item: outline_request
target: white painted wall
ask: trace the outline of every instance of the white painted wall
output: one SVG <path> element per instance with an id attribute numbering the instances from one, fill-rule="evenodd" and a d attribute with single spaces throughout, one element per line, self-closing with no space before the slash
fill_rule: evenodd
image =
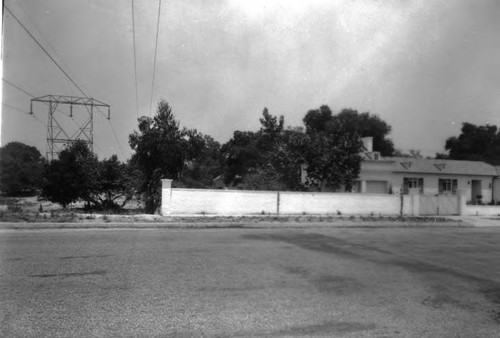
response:
<path id="1" fill-rule="evenodd" d="M 463 215 L 472 216 L 500 216 L 500 205 L 468 205 L 465 208 L 465 214 Z"/>
<path id="2" fill-rule="evenodd" d="M 368 215 L 373 213 L 375 215 L 399 215 L 401 208 L 401 201 L 399 196 L 394 195 L 339 193 L 322 193 L 300 192 L 282 192 L 280 195 L 280 214 L 336 214 L 339 212 L 343 215 Z"/>
<path id="3" fill-rule="evenodd" d="M 162 190 L 162 198 L 161 215 L 199 214 L 216 215 L 241 215 L 278 214 L 282 215 L 315 214 L 330 214 L 335 215 L 339 212 L 343 215 L 399 215 L 401 210 L 401 203 L 403 203 L 403 215 L 412 215 L 411 196 L 368 194 L 338 193 L 291 192 L 227 190 L 189 189 L 170 188 L 170 180 L 164 180 Z"/>
<path id="4" fill-rule="evenodd" d="M 276 192 L 250 191 L 226 190 L 185 189 L 179 189 L 173 188 L 171 195 L 171 205 L 170 214 L 215 214 L 234 215 L 257 214 L 276 214 L 278 199 Z"/>

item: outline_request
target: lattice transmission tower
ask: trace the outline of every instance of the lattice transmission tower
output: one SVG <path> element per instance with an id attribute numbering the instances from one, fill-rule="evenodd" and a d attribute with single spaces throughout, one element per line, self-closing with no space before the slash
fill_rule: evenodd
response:
<path id="1" fill-rule="evenodd" d="M 88 144 L 91 151 L 93 152 L 94 122 L 94 108 L 100 110 L 101 107 L 107 110 L 107 119 L 110 120 L 110 105 L 92 98 L 71 96 L 51 95 L 47 95 L 42 97 L 31 99 L 31 105 L 30 114 L 33 114 L 33 106 L 37 103 L 48 104 L 47 143 L 46 157 L 48 161 L 52 161 L 68 145 L 78 140 L 82 140 Z M 73 122 L 71 126 L 69 122 Z"/>

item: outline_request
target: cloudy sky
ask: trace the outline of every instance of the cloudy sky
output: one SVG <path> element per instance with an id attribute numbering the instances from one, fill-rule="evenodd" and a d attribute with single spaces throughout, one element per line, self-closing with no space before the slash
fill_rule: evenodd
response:
<path id="1" fill-rule="evenodd" d="M 500 2 L 496 0 L 399 0 L 300 1 L 230 0 L 162 0 L 154 88 L 152 83 L 158 8 L 159 0 L 5 0 L 5 4 L 88 96 L 111 104 L 111 120 L 107 121 L 100 112 L 96 113 L 94 128 L 95 150 L 102 159 L 116 153 L 123 160 L 129 157 L 128 135 L 136 128 L 138 115 L 150 115 L 153 96 L 153 114 L 158 100 L 165 99 L 172 105 L 175 116 L 183 126 L 197 129 L 221 142 L 227 141 L 235 130 L 257 130 L 262 109 L 267 106 L 272 114 L 284 115 L 286 125 L 302 125 L 302 118 L 308 110 L 327 104 L 336 112 L 346 107 L 377 114 L 392 126 L 391 137 L 399 150 L 417 149 L 428 155 L 444 151 L 445 138 L 459 134 L 461 122 L 500 124 Z M 46 150 L 47 105 L 35 105 L 33 117 L 29 115 L 31 95 L 38 97 L 50 94 L 82 96 L 80 92 L 42 51 L 9 13 L 5 10 L 3 37 L 3 94 L 1 144 L 16 140 L 37 146 L 44 155 Z M 68 116 L 68 108 L 60 107 L 58 113 L 66 129 L 76 128 L 78 115 L 84 116 L 85 111 L 75 111 L 73 121 Z M 138 102 L 135 95 L 132 2 L 135 10 L 135 26 Z"/>

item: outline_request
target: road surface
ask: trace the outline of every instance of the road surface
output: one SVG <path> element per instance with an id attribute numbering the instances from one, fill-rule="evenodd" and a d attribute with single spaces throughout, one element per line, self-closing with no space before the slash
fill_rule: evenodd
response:
<path id="1" fill-rule="evenodd" d="M 122 337 L 127 336 L 156 337 L 194 337 L 201 336 L 234 337 L 258 336 L 269 337 L 294 336 L 369 337 L 500 337 L 500 228 L 304 228 L 300 229 L 170 229 L 0 230 L 0 337 Z"/>

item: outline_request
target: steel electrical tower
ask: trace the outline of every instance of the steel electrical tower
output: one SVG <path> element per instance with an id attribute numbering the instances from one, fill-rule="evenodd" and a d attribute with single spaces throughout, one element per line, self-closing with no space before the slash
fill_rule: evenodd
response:
<path id="1" fill-rule="evenodd" d="M 48 104 L 47 142 L 47 146 L 46 157 L 49 162 L 58 156 L 65 146 L 77 140 L 84 140 L 89 146 L 93 153 L 93 137 L 94 115 L 94 108 L 102 107 L 107 109 L 107 119 L 110 120 L 110 106 L 107 104 L 92 98 L 54 95 L 47 95 L 42 97 L 31 99 L 31 105 L 30 114 L 33 114 L 33 105 L 38 102 Z M 70 128 L 61 120 L 64 116 L 72 119 L 77 128 Z M 82 110 L 84 116 L 77 119 L 74 118 L 77 113 L 80 114 Z M 85 109 L 74 109 L 74 107 L 84 107 Z"/>

